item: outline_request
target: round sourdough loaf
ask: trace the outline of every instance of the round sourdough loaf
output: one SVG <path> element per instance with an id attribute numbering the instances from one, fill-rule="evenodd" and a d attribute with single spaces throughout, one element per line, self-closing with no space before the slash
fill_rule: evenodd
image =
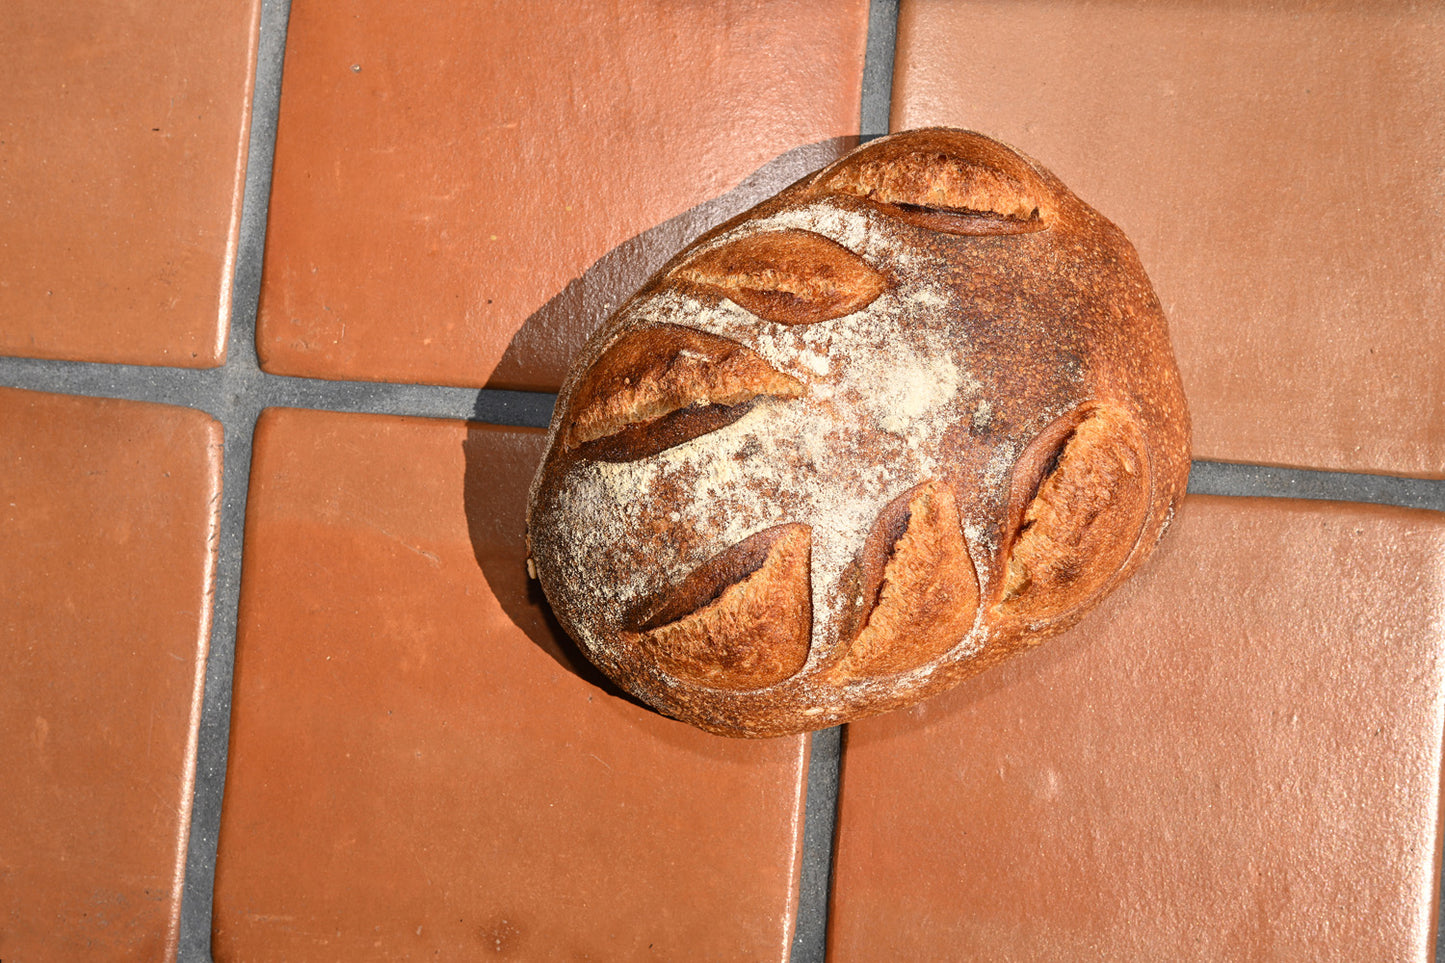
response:
<path id="1" fill-rule="evenodd" d="M 1162 534 L 1186 488 L 1190 426 L 1163 314 L 1135 252 L 1121 232 L 1030 159 L 976 132 L 927 128 L 876 140 L 700 238 L 663 268 L 591 338 L 559 395 L 547 453 L 533 485 L 528 523 L 530 561 L 561 624 L 609 677 L 665 714 L 724 735 L 769 736 L 815 729 L 917 702 L 1072 624 L 1139 565 Z"/>

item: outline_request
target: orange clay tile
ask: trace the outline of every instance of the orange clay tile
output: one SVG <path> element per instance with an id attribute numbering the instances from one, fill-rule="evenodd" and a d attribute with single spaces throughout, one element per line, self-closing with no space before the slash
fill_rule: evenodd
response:
<path id="1" fill-rule="evenodd" d="M 522 4 L 393 3 L 388 0 L 294 0 L 291 8 L 257 338 L 263 366 L 269 372 L 332 378 L 556 389 L 579 342 L 615 305 L 703 229 L 838 156 L 858 130 L 867 0 L 646 4 L 582 4 L 553 0 Z"/>
<path id="2" fill-rule="evenodd" d="M 1435 80 L 1445 74 L 1445 8 L 1398 2 L 1356 4 L 1287 0 L 1267 4 L 1056 0 L 1029 0 L 1006 4 L 903 0 L 891 121 L 895 129 L 936 124 L 972 127 L 1012 143 L 1054 170 L 1078 194 L 1120 225 L 1136 244 L 1172 323 L 1180 365 L 1194 415 L 1197 458 L 1434 477 L 1445 475 L 1445 353 L 1439 309 L 1445 293 L 1440 237 L 1445 234 L 1441 156 L 1445 154 L 1445 104 Z"/>
<path id="3" fill-rule="evenodd" d="M 171 960 L 175 956 L 214 568 L 213 550 L 220 492 L 221 427 L 196 410 L 123 401 L 97 400 L 0 388 L 0 960 Z"/>
<path id="4" fill-rule="evenodd" d="M 249 503 L 230 750 L 216 876 L 213 951 L 217 961 L 285 960 L 530 959 L 786 960 L 794 912 L 806 740 L 740 741 L 711 736 L 638 707 L 607 688 L 555 631 L 526 571 L 522 537 L 526 492 L 544 444 L 542 432 L 470 426 L 462 422 L 270 409 L 257 426 Z"/>
<path id="5" fill-rule="evenodd" d="M 830 945 L 835 961 L 891 959 L 1340 961 L 1433 959 L 1440 839 L 1442 652 L 1445 647 L 1445 517 L 1433 513 L 1356 505 L 1191 496 L 1151 563 L 1074 630 L 915 709 L 850 726 L 846 735 Z"/>
<path id="6" fill-rule="evenodd" d="M 191 0 L 187 2 L 57 3 L 50 0 L 7 0 L 0 35 L 0 355 L 204 368 L 223 363 L 240 214 L 260 0 Z"/>

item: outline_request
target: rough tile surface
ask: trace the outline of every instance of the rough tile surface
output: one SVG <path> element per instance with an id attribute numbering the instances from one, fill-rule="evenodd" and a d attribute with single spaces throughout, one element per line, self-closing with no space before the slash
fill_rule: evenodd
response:
<path id="1" fill-rule="evenodd" d="M 257 428 L 249 506 L 229 762 L 218 858 L 213 948 L 217 961 L 467 959 L 785 959 L 793 920 L 806 742 L 798 738 L 747 743 L 710 736 L 641 708 L 604 688 L 556 637 L 525 575 L 522 536 L 526 489 L 543 448 L 541 432 L 493 429 L 459 422 L 271 409 Z"/>
<path id="2" fill-rule="evenodd" d="M 1445 105 L 1435 80 L 1445 73 L 1445 7 L 1389 1 L 1362 5 L 1284 0 L 1264 4 L 1110 3 L 1040 0 L 1003 4 L 907 0 L 901 5 L 892 120 L 895 129 L 941 124 L 971 127 L 1012 143 L 1047 165 L 1083 198 L 1121 226 L 1135 243 L 1171 320 L 1183 376 L 1194 409 L 1196 455 L 1205 459 L 1435 477 L 1445 473 L 1445 333 L 1439 308 L 1444 292 Z"/>
<path id="3" fill-rule="evenodd" d="M 223 362 L 241 203 L 260 0 L 198 0 L 178 4 L 145 0 L 123 3 L 57 3 L 44 0 L 8 0 L 0 33 L 0 355 L 209 368 Z"/>
<path id="4" fill-rule="evenodd" d="M 1161 960 L 1432 960 L 1439 857 L 1443 649 L 1445 645 L 1445 519 L 1436 513 L 1354 505 L 1194 496 L 1187 501 L 1153 561 L 1075 630 L 910 711 L 853 725 L 846 734 L 830 959 Z"/>
<path id="5" fill-rule="evenodd" d="M 857 131 L 868 5 L 862 0 L 825 5 L 796 0 L 765 4 L 744 0 L 707 4 L 574 3 L 552 0 L 529 4 L 294 0 L 291 9 L 257 343 L 266 371 L 309 376 L 556 390 L 575 347 L 605 313 L 698 232 L 838 156 Z"/>
<path id="6" fill-rule="evenodd" d="M 195 742 L 209 626 L 221 461 L 221 426 L 200 411 L 164 406 L 0 389 L 0 871 L 0 961 L 122 960 L 165 962 L 175 956 L 184 860 L 192 797 Z"/>

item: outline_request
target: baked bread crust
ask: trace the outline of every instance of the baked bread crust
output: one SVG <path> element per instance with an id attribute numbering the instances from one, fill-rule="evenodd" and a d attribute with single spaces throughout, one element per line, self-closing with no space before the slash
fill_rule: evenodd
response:
<path id="1" fill-rule="evenodd" d="M 558 398 L 548 451 L 533 485 L 527 528 L 532 565 L 561 624 L 611 679 L 664 713 L 711 731 L 733 736 L 770 736 L 811 730 L 915 703 L 1075 623 L 1150 554 L 1184 493 L 1189 469 L 1189 419 L 1162 311 L 1133 248 L 1119 230 L 1028 157 L 974 132 L 934 128 L 877 139 L 699 239 L 666 265 L 587 342 Z"/>

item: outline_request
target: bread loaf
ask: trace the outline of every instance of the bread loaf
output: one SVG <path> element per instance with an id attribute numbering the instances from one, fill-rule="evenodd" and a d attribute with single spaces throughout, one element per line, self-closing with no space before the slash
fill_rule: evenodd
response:
<path id="1" fill-rule="evenodd" d="M 975 132 L 929 128 L 876 140 L 699 239 L 665 266 L 590 339 L 559 396 L 549 447 L 532 489 L 527 531 L 532 565 L 561 624 L 610 678 L 664 713 L 711 731 L 734 736 L 768 736 L 810 730 L 915 703 L 1074 623 L 1143 561 L 1165 529 L 1185 489 L 1189 466 L 1189 420 L 1161 308 L 1128 239 L 1035 162 Z"/>

